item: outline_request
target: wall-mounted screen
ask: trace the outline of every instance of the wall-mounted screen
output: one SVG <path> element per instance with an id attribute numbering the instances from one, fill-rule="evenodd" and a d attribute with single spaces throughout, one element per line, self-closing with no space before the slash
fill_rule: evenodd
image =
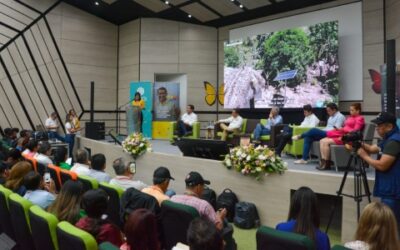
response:
<path id="1" fill-rule="evenodd" d="M 306 104 L 310 104 L 315 107 L 323 107 L 330 102 L 338 102 L 339 90 L 339 75 L 338 52 L 339 48 L 338 21 L 330 21 L 308 26 L 287 29 L 235 40 L 224 44 L 224 77 L 225 89 L 224 108 L 268 108 L 274 106 L 289 108 L 299 108 Z"/>

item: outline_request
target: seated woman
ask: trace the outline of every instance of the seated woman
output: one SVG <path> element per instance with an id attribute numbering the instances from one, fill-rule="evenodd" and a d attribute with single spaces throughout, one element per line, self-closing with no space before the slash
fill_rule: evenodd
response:
<path id="1" fill-rule="evenodd" d="M 321 155 L 320 166 L 317 167 L 318 170 L 329 170 L 332 163 L 330 160 L 330 145 L 334 144 L 339 145 L 343 145 L 342 136 L 350 132 L 361 131 L 364 129 L 365 123 L 364 117 L 360 115 L 361 111 L 361 103 L 353 103 L 350 107 L 350 115 L 345 121 L 343 128 L 336 128 L 327 132 L 327 137 L 320 140 L 320 149 Z"/>
<path id="2" fill-rule="evenodd" d="M 319 210 L 317 202 L 317 198 L 314 192 L 310 188 L 306 187 L 301 187 L 293 194 L 290 204 L 290 208 L 287 222 L 280 223 L 276 227 L 277 230 L 296 233 L 308 236 L 314 243 L 316 250 L 330 250 L 330 242 L 328 236 L 324 233 L 319 230 L 320 219 L 319 214 Z"/>
<path id="3" fill-rule="evenodd" d="M 5 187 L 22 196 L 24 196 L 26 192 L 26 189 L 23 182 L 24 182 L 24 178 L 32 169 L 32 167 L 30 163 L 26 161 L 23 161 L 16 163 L 12 168 L 9 174 L 9 176 L 5 184 Z"/>
<path id="4" fill-rule="evenodd" d="M 101 189 L 93 189 L 88 191 L 83 195 L 82 202 L 82 206 L 87 215 L 87 216 L 80 219 L 75 225 L 77 227 L 88 232 L 93 235 L 99 245 L 103 242 L 109 242 L 116 246 L 122 245 L 123 243 L 122 235 L 118 227 L 106 219 L 104 219 L 104 215 L 107 209 L 108 203 L 108 196 L 106 192 Z"/>
<path id="5" fill-rule="evenodd" d="M 32 139 L 26 144 L 26 148 L 22 153 L 22 155 L 26 157 L 31 158 L 35 157 L 37 153 L 39 147 L 38 142 L 37 140 Z"/>
<path id="6" fill-rule="evenodd" d="M 70 170 L 72 166 L 65 162 L 68 158 L 67 149 L 64 147 L 58 147 L 55 152 L 54 159 L 54 164 L 59 167 L 66 170 Z"/>
<path id="7" fill-rule="evenodd" d="M 60 191 L 53 204 L 49 206 L 48 211 L 53 214 L 57 217 L 59 221 L 67 221 L 71 223 L 71 224 L 75 224 L 82 216 L 83 218 L 83 213 L 80 206 L 82 198 L 83 192 L 83 187 L 81 182 L 77 181 L 68 180 L 68 181 L 64 183 Z"/>
<path id="8" fill-rule="evenodd" d="M 391 209 L 382 203 L 378 202 L 372 202 L 365 207 L 361 215 L 356 233 L 355 234 L 355 241 L 346 243 L 345 247 L 356 250 L 363 250 L 367 249 L 372 250 L 378 250 L 382 249 L 391 250 L 395 250 L 400 249 L 400 244 L 396 219 Z"/>

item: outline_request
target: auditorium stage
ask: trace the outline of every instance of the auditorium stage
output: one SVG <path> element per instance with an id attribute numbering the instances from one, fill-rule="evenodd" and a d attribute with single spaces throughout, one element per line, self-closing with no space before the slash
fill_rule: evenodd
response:
<path id="1" fill-rule="evenodd" d="M 193 170 L 200 172 L 204 178 L 211 180 L 211 187 L 219 194 L 225 188 L 231 188 L 238 196 L 240 201 L 246 201 L 256 203 L 262 224 L 273 227 L 280 222 L 286 220 L 292 191 L 302 186 L 308 186 L 321 195 L 322 205 L 321 217 L 326 218 L 321 220 L 322 225 L 330 213 L 330 209 L 343 176 L 343 172 L 328 171 L 322 172 L 315 170 L 316 162 L 308 165 L 297 165 L 293 164 L 294 159 L 285 155 L 283 159 L 288 162 L 288 169 L 283 175 L 275 174 L 265 176 L 261 181 L 257 181 L 253 178 L 225 168 L 220 161 L 187 157 L 181 155 L 178 148 L 169 144 L 168 141 L 151 141 L 153 148 L 153 152 L 148 152 L 137 160 L 137 171 L 135 178 L 151 184 L 152 176 L 154 169 L 159 166 L 167 166 L 175 180 L 171 182 L 170 187 L 178 193 L 182 193 L 185 188 L 184 180 L 187 173 Z M 357 224 L 356 204 L 353 198 L 343 197 L 337 210 L 337 216 L 333 223 L 335 230 L 339 230 L 342 242 L 351 240 L 355 232 Z M 122 147 L 106 141 L 97 141 L 78 136 L 76 140 L 77 147 L 90 149 L 92 154 L 103 153 L 107 159 L 107 172 L 113 176 L 115 175 L 111 166 L 112 161 L 121 156 L 131 161 L 131 156 L 123 152 Z M 343 192 L 347 194 L 353 194 L 354 183 L 352 173 L 347 179 Z M 368 180 L 371 191 L 374 185 L 373 170 L 368 169 Z M 367 203 L 367 198 L 363 198 L 362 209 Z"/>

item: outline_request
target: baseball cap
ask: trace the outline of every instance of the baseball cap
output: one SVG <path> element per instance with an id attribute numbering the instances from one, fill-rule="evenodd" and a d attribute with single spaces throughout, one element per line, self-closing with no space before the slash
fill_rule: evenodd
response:
<path id="1" fill-rule="evenodd" d="M 396 120 L 397 120 L 395 116 L 391 113 L 387 112 L 382 112 L 374 119 L 370 122 L 377 124 L 377 125 L 385 123 L 396 124 Z"/>
<path id="2" fill-rule="evenodd" d="M 198 172 L 192 171 L 186 176 L 185 181 L 186 185 L 191 186 L 193 186 L 201 184 L 205 184 L 209 185 L 210 183 L 210 181 L 208 180 L 204 180 L 202 176 Z"/>
<path id="3" fill-rule="evenodd" d="M 159 167 L 154 171 L 153 178 L 164 179 L 169 179 L 176 180 L 170 175 L 170 171 L 165 167 L 161 166 Z"/>

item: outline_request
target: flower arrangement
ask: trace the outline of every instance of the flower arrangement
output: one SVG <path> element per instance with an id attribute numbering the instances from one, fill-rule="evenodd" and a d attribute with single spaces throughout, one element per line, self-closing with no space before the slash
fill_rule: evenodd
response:
<path id="1" fill-rule="evenodd" d="M 222 163 L 229 169 L 233 167 L 236 171 L 240 172 L 244 175 L 248 175 L 255 176 L 258 181 L 262 176 L 271 173 L 283 173 L 287 168 L 287 163 L 285 162 L 279 157 L 275 155 L 274 151 L 265 146 L 261 146 L 255 147 L 252 143 L 248 146 L 239 146 L 234 148 L 230 150 L 230 153 L 226 155 Z"/>
<path id="2" fill-rule="evenodd" d="M 151 151 L 151 146 L 148 140 L 144 138 L 144 136 L 140 133 L 133 133 L 126 137 L 126 138 L 122 143 L 123 150 L 126 152 L 131 154 L 134 158 L 135 159 L 146 152 L 147 151 Z"/>

